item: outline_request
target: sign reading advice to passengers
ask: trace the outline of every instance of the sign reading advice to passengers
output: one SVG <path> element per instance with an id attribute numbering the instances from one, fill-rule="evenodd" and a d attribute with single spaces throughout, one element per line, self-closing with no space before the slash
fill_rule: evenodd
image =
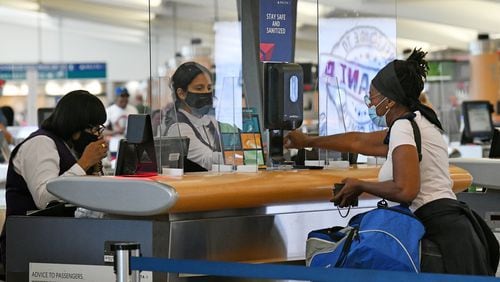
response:
<path id="1" fill-rule="evenodd" d="M 260 30 L 260 61 L 293 62 L 294 53 L 293 55 L 294 48 L 295 20 L 297 0 L 260 0 L 260 18 L 259 22 Z"/>
<path id="2" fill-rule="evenodd" d="M 71 282 L 69 281 L 78 282 L 116 282 L 116 277 L 112 266 L 96 265 L 59 264 L 39 263 L 29 263 L 29 282 Z M 152 282 L 152 272 L 144 271 L 140 273 L 142 282 Z"/>
<path id="3" fill-rule="evenodd" d="M 318 84 L 319 94 L 319 132 L 321 136 L 352 131 L 372 132 L 379 129 L 369 118 L 368 109 L 364 101 L 364 96 L 368 95 L 371 81 L 379 70 L 388 63 L 396 58 L 396 22 L 394 18 L 329 18 L 319 20 L 319 59 L 318 74 L 319 80 Z"/>

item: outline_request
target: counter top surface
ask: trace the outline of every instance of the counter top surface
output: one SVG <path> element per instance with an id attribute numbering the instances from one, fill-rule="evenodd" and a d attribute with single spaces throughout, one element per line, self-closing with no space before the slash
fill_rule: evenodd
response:
<path id="1" fill-rule="evenodd" d="M 269 205 L 286 204 L 302 202 L 327 202 L 332 196 L 332 186 L 348 176 L 368 181 L 377 181 L 379 166 L 359 165 L 348 169 L 296 170 L 274 170 L 259 171 L 255 173 L 215 173 L 211 172 L 197 173 L 189 173 L 181 177 L 157 176 L 152 179 L 171 186 L 178 192 L 178 200 L 168 212 L 190 212 L 240 208 L 261 207 Z M 466 170 L 450 165 L 450 171 L 454 184 L 453 191 L 457 193 L 467 188 L 472 183 L 472 177 Z M 362 195 L 362 197 L 374 197 L 367 195 Z"/>

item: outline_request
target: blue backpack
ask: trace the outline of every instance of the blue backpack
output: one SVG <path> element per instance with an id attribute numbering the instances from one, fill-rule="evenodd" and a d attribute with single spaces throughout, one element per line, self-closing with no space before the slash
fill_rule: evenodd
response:
<path id="1" fill-rule="evenodd" d="M 339 267 L 365 269 L 390 270 L 400 271 L 419 272 L 420 268 L 419 252 L 420 248 L 420 240 L 425 232 L 422 224 L 407 207 L 401 206 L 387 207 L 379 203 L 378 208 L 355 216 L 349 221 L 348 227 L 335 227 L 309 232 L 306 247 L 306 262 L 309 267 Z"/>

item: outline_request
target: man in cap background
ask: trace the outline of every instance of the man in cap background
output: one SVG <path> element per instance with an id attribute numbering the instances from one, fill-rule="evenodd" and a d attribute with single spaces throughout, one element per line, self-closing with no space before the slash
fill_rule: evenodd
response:
<path id="1" fill-rule="evenodd" d="M 106 108 L 107 120 L 104 125 L 112 131 L 112 135 L 121 135 L 125 134 L 128 116 L 130 114 L 137 114 L 138 112 L 136 108 L 128 103 L 130 95 L 125 87 L 118 87 L 115 92 L 116 96 L 115 103 L 110 106 Z"/>

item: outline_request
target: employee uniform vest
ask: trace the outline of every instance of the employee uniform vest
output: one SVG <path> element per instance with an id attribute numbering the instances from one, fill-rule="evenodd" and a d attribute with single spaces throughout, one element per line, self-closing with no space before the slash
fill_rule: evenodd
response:
<path id="1" fill-rule="evenodd" d="M 214 143 L 216 143 L 212 145 L 205 141 L 199 132 L 185 114 L 179 111 L 177 113 L 177 122 L 181 123 L 185 123 L 192 128 L 193 131 L 195 135 L 200 141 L 202 143 L 208 147 L 213 151 L 215 152 L 219 152 L 221 151 L 220 142 L 219 136 L 212 122 L 208 125 L 209 130 L 212 135 L 213 133 L 214 139 Z"/>
<path id="2" fill-rule="evenodd" d="M 38 209 L 29 190 L 24 178 L 15 171 L 13 161 L 20 147 L 27 141 L 37 136 L 43 135 L 49 137 L 55 142 L 58 153 L 60 159 L 59 164 L 59 176 L 72 167 L 77 161 L 62 139 L 51 132 L 43 129 L 39 129 L 33 133 L 12 151 L 7 173 L 6 190 L 5 196 L 6 200 L 6 217 L 13 215 L 25 215 L 27 211 Z M 5 223 L 0 237 L 1 257 L 3 263 L 5 264 L 5 252 L 6 236 L 5 229 L 6 225 Z"/>

